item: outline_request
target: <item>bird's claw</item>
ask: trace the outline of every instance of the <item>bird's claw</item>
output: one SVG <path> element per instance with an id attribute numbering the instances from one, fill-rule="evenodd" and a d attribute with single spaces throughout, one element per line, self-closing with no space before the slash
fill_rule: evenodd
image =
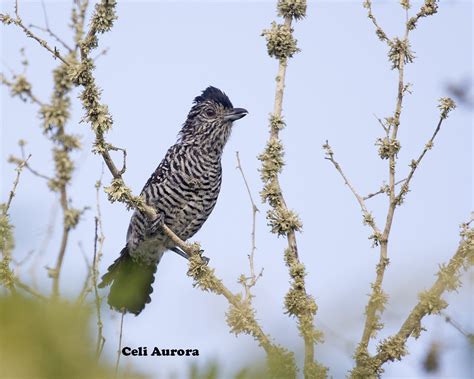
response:
<path id="1" fill-rule="evenodd" d="M 147 231 L 149 235 L 155 235 L 162 227 L 164 223 L 164 214 L 161 212 L 157 214 L 154 220 L 152 220 L 150 224 L 147 229 L 149 229 Z"/>
<path id="2" fill-rule="evenodd" d="M 205 256 L 201 256 L 202 260 L 204 261 L 206 266 L 207 266 L 210 260 L 211 259 Z"/>

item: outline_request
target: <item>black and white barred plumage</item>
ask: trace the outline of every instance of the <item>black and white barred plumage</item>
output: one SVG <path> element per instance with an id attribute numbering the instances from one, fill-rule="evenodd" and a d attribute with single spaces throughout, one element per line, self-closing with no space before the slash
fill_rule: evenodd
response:
<path id="1" fill-rule="evenodd" d="M 127 243 L 120 256 L 110 267 L 103 277 L 99 287 L 112 284 L 108 299 L 109 305 L 118 310 L 129 312 L 138 315 L 149 302 L 156 268 L 165 250 L 177 249 L 160 228 L 162 221 L 183 240 L 189 239 L 200 229 L 214 208 L 220 190 L 222 177 L 221 158 L 224 147 L 230 135 L 233 122 L 245 116 L 247 111 L 241 108 L 234 108 L 228 97 L 216 87 L 208 87 L 202 94 L 194 99 L 194 104 L 180 132 L 177 143 L 169 148 L 164 158 L 145 185 L 141 193 L 147 204 L 154 207 L 158 215 L 157 220 L 148 220 L 145 214 L 137 209 L 132 216 L 127 233 Z"/>

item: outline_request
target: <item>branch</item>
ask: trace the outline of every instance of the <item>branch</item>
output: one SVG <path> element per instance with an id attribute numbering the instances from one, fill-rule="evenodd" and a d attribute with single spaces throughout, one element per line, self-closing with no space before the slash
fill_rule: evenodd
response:
<path id="1" fill-rule="evenodd" d="M 45 24 L 45 28 L 37 26 L 30 24 L 29 26 L 33 28 L 36 28 L 43 31 L 47 32 L 50 36 L 54 38 L 66 48 L 70 53 L 74 50 L 68 46 L 65 42 L 50 29 L 46 7 L 44 0 L 41 0 L 42 9 L 43 11 Z"/>
<path id="2" fill-rule="evenodd" d="M 415 27 L 410 22 L 408 15 L 410 4 L 409 0 L 401 1 L 401 6 L 405 9 L 406 17 L 405 30 L 403 40 L 396 37 L 390 40 L 376 22 L 371 12 L 371 0 L 366 0 L 363 5 L 368 9 L 369 17 L 376 26 L 379 38 L 387 43 L 390 48 L 388 54 L 389 60 L 392 64 L 392 69 L 398 69 L 398 86 L 395 110 L 393 116 L 386 119 L 386 126 L 379 120 L 385 130 L 385 137 L 377 140 L 380 159 L 388 159 L 388 170 L 389 182 L 388 186 L 380 191 L 388 193 L 388 209 L 384 228 L 382 233 L 374 242 L 380 246 L 380 255 L 379 262 L 376 267 L 376 279 L 372 285 L 372 291 L 366 309 L 366 318 L 362 336 L 355 353 L 356 366 L 350 374 L 355 378 L 379 376 L 382 368 L 374 366 L 368 351 L 369 340 L 374 337 L 377 331 L 383 328 L 380 318 L 384 310 L 388 297 L 384 292 L 382 287 L 385 270 L 389 263 L 388 252 L 388 243 L 396 207 L 401 204 L 402 197 L 408 190 L 408 185 L 416 169 L 417 161 L 412 162 L 412 171 L 405 180 L 398 197 L 395 192 L 397 183 L 395 175 L 396 173 L 397 155 L 401 145 L 397 138 L 400 124 L 400 118 L 403 107 L 404 93 L 409 92 L 409 86 L 404 83 L 405 64 L 413 62 L 414 56 L 408 38 L 410 31 Z M 451 99 L 442 99 L 440 107 L 445 118 L 454 105 Z M 429 3 L 437 3 L 432 0 L 425 0 L 425 5 L 422 9 Z M 440 123 L 433 137 L 434 138 L 439 130 Z M 420 161 L 426 152 L 425 150 L 420 157 Z M 368 198 L 373 197 L 377 194 L 371 194 Z M 401 350 L 396 352 L 401 355 Z"/>
<path id="3" fill-rule="evenodd" d="M 447 116 L 447 113 L 445 117 L 441 116 L 436 128 L 432 136 L 425 146 L 423 150 L 419 156 L 417 160 L 412 160 L 410 165 L 411 169 L 406 179 L 404 184 L 400 190 L 398 195 L 397 195 L 395 200 L 399 205 L 403 200 L 404 196 L 405 196 L 409 189 L 409 185 L 415 173 L 415 172 L 423 158 L 428 151 L 432 149 L 435 139 L 439 131 L 444 120 Z M 454 102 L 452 102 L 452 106 L 450 110 L 455 108 Z"/>
<path id="4" fill-rule="evenodd" d="M 30 294 L 34 296 L 43 301 L 47 301 L 48 299 L 47 297 L 43 295 L 39 292 L 33 288 L 27 285 L 22 282 L 17 278 L 15 278 L 14 283 L 16 287 L 20 288 Z"/>
<path id="5" fill-rule="evenodd" d="M 119 342 L 117 353 L 116 364 L 115 362 L 114 378 L 117 378 L 118 370 L 120 362 L 120 359 L 122 354 L 121 349 L 122 351 L 122 344 L 123 328 L 123 324 L 125 313 L 125 311 L 123 311 L 121 315 L 120 329 Z"/>
<path id="6" fill-rule="evenodd" d="M 448 291 L 456 291 L 461 285 L 460 276 L 463 269 L 465 270 L 473 264 L 474 260 L 474 228 L 469 228 L 467 223 L 462 226 L 461 234 L 462 238 L 459 247 L 448 263 L 441 265 L 437 275 L 437 279 L 430 289 L 419 294 L 419 302 L 412 310 L 407 318 L 399 330 L 395 335 L 384 340 L 377 348 L 378 353 L 373 359 L 374 365 L 381 367 L 383 363 L 389 361 L 399 360 L 407 353 L 405 344 L 410 336 L 418 338 L 422 329 L 421 325 L 421 321 L 426 315 L 433 314 L 438 314 L 449 305 L 441 296 Z"/>
<path id="7" fill-rule="evenodd" d="M 26 36 L 35 40 L 43 47 L 47 50 L 52 54 L 54 58 L 58 58 L 65 64 L 69 66 L 69 64 L 66 59 L 62 56 L 56 47 L 52 48 L 48 45 L 46 41 L 42 39 L 37 36 L 29 29 L 24 25 L 22 20 L 19 14 L 18 5 L 18 0 L 16 0 L 15 7 L 15 18 L 10 17 L 8 14 L 0 14 L 0 22 L 6 25 L 12 24 L 12 23 L 22 29 Z"/>
<path id="8" fill-rule="evenodd" d="M 383 232 L 376 242 L 380 245 L 380 253 L 379 262 L 376 267 L 376 277 L 375 281 L 372 285 L 372 291 L 366 309 L 366 316 L 364 330 L 356 354 L 357 367 L 361 366 L 364 362 L 364 358 L 368 353 L 368 346 L 370 340 L 383 325 L 380 322 L 380 317 L 385 308 L 385 304 L 388 298 L 384 292 L 382 287 L 385 270 L 389 263 L 388 252 L 388 241 L 390 234 L 394 215 L 397 204 L 395 196 L 395 174 L 397 159 L 397 154 L 400 147 L 397 137 L 402 109 L 403 99 L 405 91 L 404 78 L 405 63 L 410 61 L 410 55 L 408 38 L 409 30 L 406 26 L 404 38 L 401 42 L 396 38 L 388 43 L 391 48 L 389 52 L 389 60 L 391 60 L 394 68 L 398 69 L 398 91 L 394 115 L 388 126 L 388 131 L 392 135 L 381 140 L 388 145 L 388 149 L 383 150 L 384 144 L 379 150 L 379 154 L 382 159 L 388 157 L 388 167 L 389 185 L 388 191 L 389 198 L 387 215 Z"/>
<path id="9" fill-rule="evenodd" d="M 106 340 L 103 334 L 103 326 L 101 318 L 101 306 L 102 300 L 99 294 L 97 281 L 98 283 L 99 272 L 98 267 L 101 259 L 105 237 L 103 233 L 102 221 L 102 217 L 100 205 L 100 197 L 99 188 L 100 190 L 103 174 L 103 167 L 100 178 L 96 184 L 96 213 L 95 222 L 94 253 L 92 271 L 92 283 L 94 291 L 95 304 L 97 316 L 97 325 L 98 329 L 97 333 L 96 352 L 97 359 L 99 358 L 103 349 Z"/>
<path id="10" fill-rule="evenodd" d="M 46 32 L 58 42 L 65 48 L 70 52 L 73 52 L 73 49 L 65 42 L 58 36 L 53 32 L 50 30 L 48 26 L 46 27 L 42 27 L 37 25 L 31 24 L 29 24 L 29 27 L 32 28 L 40 30 Z"/>
<path id="11" fill-rule="evenodd" d="M 14 239 L 12 231 L 13 227 L 10 222 L 8 211 L 10 207 L 17 188 L 22 170 L 25 165 L 25 161 L 18 163 L 16 170 L 17 174 L 10 192 L 6 203 L 0 205 L 0 250 L 2 257 L 0 264 L 0 281 L 10 292 L 15 293 L 15 286 L 14 286 L 16 278 L 14 273 L 10 267 L 11 258 L 11 254 L 14 244 Z"/>
<path id="12" fill-rule="evenodd" d="M 255 231 L 256 225 L 256 213 L 259 211 L 253 199 L 249 186 L 242 168 L 238 150 L 236 153 L 237 164 L 237 168 L 240 172 L 249 196 L 252 208 L 252 220 L 251 243 L 251 251 L 248 256 L 250 268 L 250 277 L 247 279 L 243 274 L 240 281 L 244 287 L 246 293 L 246 297 L 251 300 L 251 296 L 250 289 L 255 285 L 258 280 L 263 274 L 263 267 L 258 275 L 255 274 L 254 263 L 254 256 L 256 249 Z"/>
<path id="13" fill-rule="evenodd" d="M 21 173 L 23 169 L 26 165 L 31 156 L 30 154 L 24 161 L 20 162 L 19 161 L 16 169 L 17 173 L 16 178 L 15 178 L 12 189 L 10 190 L 8 199 L 5 205 L 4 209 L 2 209 L 2 213 L 5 215 L 7 214 L 14 196 L 15 196 L 16 191 L 19 181 Z"/>
<path id="14" fill-rule="evenodd" d="M 13 97 L 18 95 L 23 101 L 27 101 L 21 95 L 25 95 L 30 98 L 30 100 L 40 106 L 43 106 L 44 104 L 38 97 L 33 94 L 32 90 L 31 85 L 25 77 L 24 75 L 17 75 L 13 74 L 14 82 L 9 80 L 0 72 L 0 82 L 9 88 Z"/>
<path id="15" fill-rule="evenodd" d="M 460 333 L 465 337 L 467 338 L 470 344 L 474 346 L 474 334 L 468 332 L 460 325 L 448 315 L 444 312 L 443 311 L 439 313 L 445 320 L 448 323 Z"/>
<path id="16" fill-rule="evenodd" d="M 372 12 L 372 2 L 369 0 L 365 0 L 364 2 L 364 6 L 367 10 L 368 14 L 368 18 L 371 20 L 375 27 L 377 36 L 382 42 L 389 43 L 390 39 L 388 38 L 386 34 L 383 30 L 379 25 L 375 17 Z"/>
<path id="17" fill-rule="evenodd" d="M 261 194 L 263 199 L 269 202 L 272 209 L 266 214 L 269 224 L 272 228 L 272 232 L 286 237 L 287 243 L 287 248 L 284 255 L 291 279 L 291 287 L 285 298 L 285 306 L 289 315 L 295 316 L 298 321 L 298 328 L 304 340 L 304 375 L 306 379 L 318 377 L 322 378 L 327 377 L 327 369 L 314 361 L 314 343 L 321 339 L 321 333 L 314 328 L 314 318 L 317 308 L 314 298 L 306 293 L 305 280 L 305 268 L 299 259 L 296 234 L 302 228 L 302 224 L 297 214 L 288 208 L 280 185 L 279 176 L 284 165 L 283 156 L 283 146 L 279 138 L 279 132 L 285 125 L 282 116 L 282 110 L 286 71 L 289 58 L 299 51 L 296 41 L 293 36 L 292 21 L 305 17 L 306 13 L 306 2 L 278 1 L 278 14 L 284 18 L 283 24 L 272 23 L 271 29 L 262 31 L 267 41 L 267 51 L 270 57 L 278 58 L 278 74 L 277 72 L 273 112 L 270 118 L 270 132 L 266 150 L 258 157 L 262 161 L 261 176 L 265 186 Z"/>
<path id="18" fill-rule="evenodd" d="M 66 185 L 65 184 L 60 187 L 60 204 L 63 211 L 63 229 L 60 248 L 59 251 L 54 269 L 49 269 L 49 275 L 53 280 L 53 288 L 52 297 L 59 297 L 59 280 L 63 261 L 67 246 L 69 235 L 70 227 L 68 226 L 66 221 L 67 213 L 69 209 L 68 205 Z"/>
<path id="19" fill-rule="evenodd" d="M 360 206 L 364 219 L 364 223 L 368 225 L 372 228 L 374 233 L 373 236 L 375 244 L 378 244 L 382 234 L 371 214 L 371 212 L 369 212 L 365 203 L 366 198 L 363 198 L 356 190 L 347 177 L 344 173 L 340 165 L 334 158 L 334 153 L 327 140 L 323 147 L 326 153 L 326 160 L 328 160 L 332 163 L 343 179 L 345 183 L 353 194 Z"/>
<path id="20" fill-rule="evenodd" d="M 377 192 L 371 193 L 369 194 L 364 197 L 363 198 L 364 201 L 383 193 L 387 193 L 389 192 L 389 188 L 387 185 L 383 185 Z M 395 185 L 396 186 L 407 180 L 405 179 L 404 179 L 396 182 Z"/>

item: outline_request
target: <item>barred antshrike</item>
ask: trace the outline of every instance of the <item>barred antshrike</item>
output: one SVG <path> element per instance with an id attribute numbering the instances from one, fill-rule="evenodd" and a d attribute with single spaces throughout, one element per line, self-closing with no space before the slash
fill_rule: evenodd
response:
<path id="1" fill-rule="evenodd" d="M 214 208 L 220 191 L 222 175 L 221 160 L 223 149 L 230 135 L 233 122 L 245 116 L 247 111 L 241 108 L 234 108 L 226 94 L 214 87 L 210 86 L 194 99 L 194 103 L 180 132 L 177 143 L 169 148 L 164 158 L 145 185 L 141 193 L 147 204 L 153 207 L 158 215 L 156 220 L 149 220 L 143 211 L 137 210 L 133 213 L 128 229 L 126 246 L 122 250 L 118 259 L 108 268 L 108 272 L 102 277 L 101 288 L 111 284 L 108 300 L 109 305 L 116 310 L 128 312 L 138 315 L 151 300 L 149 295 L 153 292 L 152 285 L 157 266 L 166 250 L 171 250 L 185 257 L 186 253 L 180 250 L 163 232 L 161 226 L 164 222 L 181 240 L 186 240 L 194 235 L 202 226 Z"/>

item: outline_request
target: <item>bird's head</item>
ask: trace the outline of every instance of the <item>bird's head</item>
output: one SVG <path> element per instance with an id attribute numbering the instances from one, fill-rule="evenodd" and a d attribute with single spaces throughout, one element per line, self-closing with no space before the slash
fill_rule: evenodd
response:
<path id="1" fill-rule="evenodd" d="M 196 143 L 202 145 L 206 149 L 221 151 L 230 136 L 233 122 L 247 115 L 247 110 L 240 108 L 234 108 L 231 102 L 226 94 L 215 87 L 210 86 L 199 96 L 197 96 L 180 133 L 180 137 L 182 142 Z"/>

